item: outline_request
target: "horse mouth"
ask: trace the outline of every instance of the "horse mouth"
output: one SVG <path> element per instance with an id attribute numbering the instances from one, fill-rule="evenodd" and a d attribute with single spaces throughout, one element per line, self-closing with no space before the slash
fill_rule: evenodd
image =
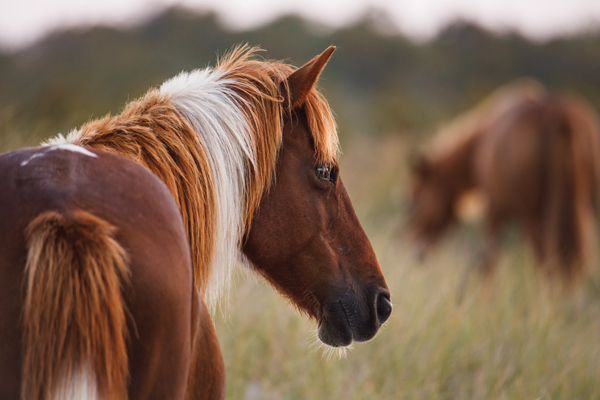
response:
<path id="1" fill-rule="evenodd" d="M 382 324 L 387 320 L 391 313 L 392 307 L 387 290 L 378 290 L 373 298 L 373 304 L 368 300 L 369 305 L 363 304 L 362 306 L 358 304 L 353 296 L 346 295 L 340 299 L 327 303 L 323 308 L 323 318 L 320 320 L 318 328 L 318 337 L 323 343 L 332 347 L 342 347 L 349 346 L 353 341 L 362 342 L 372 339 L 377 333 Z"/>
<path id="2" fill-rule="evenodd" d="M 354 339 L 353 331 L 346 308 L 341 300 L 330 304 L 325 307 L 327 318 L 323 318 L 319 323 L 318 330 L 318 338 L 325 344 L 332 347 L 345 347 L 350 345 Z"/>

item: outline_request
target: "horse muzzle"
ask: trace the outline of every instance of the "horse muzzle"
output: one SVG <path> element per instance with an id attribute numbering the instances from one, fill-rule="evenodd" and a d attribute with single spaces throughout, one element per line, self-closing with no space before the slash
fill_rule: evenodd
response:
<path id="1" fill-rule="evenodd" d="M 353 341 L 362 342 L 372 339 L 377 333 L 381 325 L 385 323 L 391 314 L 392 308 L 389 291 L 382 288 L 375 288 L 363 294 L 346 293 L 325 303 L 322 317 L 319 322 L 318 331 L 318 337 L 324 343 L 333 347 L 342 347 L 350 345 Z"/>

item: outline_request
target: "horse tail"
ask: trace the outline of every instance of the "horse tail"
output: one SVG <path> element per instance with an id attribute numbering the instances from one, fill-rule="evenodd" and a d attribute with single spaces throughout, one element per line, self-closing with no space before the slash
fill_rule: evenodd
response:
<path id="1" fill-rule="evenodd" d="M 595 238 L 594 222 L 596 205 L 592 203 L 598 189 L 596 165 L 598 156 L 594 141 L 590 139 L 590 131 L 581 124 L 563 102 L 555 101 L 549 105 L 546 116 L 547 152 L 546 165 L 547 199 L 544 249 L 550 271 L 558 270 L 564 278 L 571 282 L 583 273 L 590 260 Z"/>
<path id="2" fill-rule="evenodd" d="M 77 210 L 72 212 L 62 213 L 50 211 L 41 214 L 30 223 L 26 230 L 28 249 L 24 278 L 23 346 L 24 352 L 21 392 L 21 398 L 31 400 L 62 399 L 127 399 L 128 372 L 126 311 L 121 289 L 129 284 L 129 272 L 126 252 L 114 238 L 116 228 L 105 221 L 85 211 Z"/>

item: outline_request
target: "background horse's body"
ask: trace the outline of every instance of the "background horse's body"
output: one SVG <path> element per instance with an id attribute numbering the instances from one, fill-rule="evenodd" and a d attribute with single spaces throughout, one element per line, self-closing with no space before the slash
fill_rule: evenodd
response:
<path id="1" fill-rule="evenodd" d="M 183 73 L 128 105 L 120 115 L 90 122 L 66 137 L 60 136 L 23 162 L 26 167 L 44 159 L 53 178 L 65 184 L 55 195 L 71 200 L 71 189 L 77 186 L 77 165 L 55 166 L 48 155 L 70 150 L 96 167 L 86 178 L 98 177 L 99 185 L 86 191 L 86 185 L 77 194 L 120 210 L 112 214 L 94 202 L 83 202 L 80 209 L 104 222 L 115 235 L 111 242 L 119 250 L 122 287 L 114 295 L 127 296 L 126 275 L 131 274 L 131 302 L 123 302 L 132 309 L 130 357 L 130 398 L 181 398 L 196 399 L 224 397 L 224 370 L 220 351 L 203 297 L 213 305 L 221 292 L 227 289 L 234 265 L 239 259 L 255 269 L 298 307 L 319 322 L 319 338 L 329 346 L 340 347 L 371 339 L 391 314 L 390 296 L 372 248 L 358 220 L 340 177 L 337 164 L 338 138 L 332 115 L 324 98 L 313 87 L 334 49 L 330 48 L 297 71 L 282 62 L 260 61 L 253 58 L 255 50 L 243 47 L 232 51 L 216 68 Z M 181 275 L 167 263 L 171 258 L 188 262 L 188 247 L 169 248 L 170 239 L 185 242 L 172 200 L 159 211 L 160 204 L 153 203 L 156 190 L 167 196 L 163 185 L 138 186 L 146 181 L 138 177 L 138 184 L 113 179 L 115 172 L 92 162 L 104 158 L 89 150 L 110 152 L 115 167 L 133 162 L 146 168 L 164 183 L 178 205 L 191 249 L 191 270 L 188 263 L 179 267 L 193 275 Z M 105 395 L 101 373 L 110 339 L 96 346 L 106 353 L 89 353 L 93 363 L 80 373 L 93 384 L 96 376 L 99 395 Z M 5 235 L 18 235 L 46 209 L 29 211 L 18 223 L 3 226 Z M 121 356 L 122 379 L 107 398 L 125 398 L 127 364 Z M 9 185 L 6 195 L 12 201 L 3 210 L 14 210 L 24 193 L 19 185 Z M 12 347 L 18 338 L 17 318 L 21 303 L 12 307 Z M 150 321 L 163 302 L 167 302 L 165 320 Z M 75 247 L 76 234 L 62 238 L 63 247 Z M 20 286 L 24 261 L 20 260 L 21 275 L 14 277 L 10 284 Z M 43 397 L 49 392 L 45 385 L 31 385 Z M 173 279 L 182 290 L 170 299 Z M 84 342 L 70 337 L 64 342 L 77 347 Z M 170 374 L 156 378 L 156 372 L 170 366 Z M 123 205 L 112 193 L 122 195 L 131 202 Z M 51 370 L 59 368 L 49 359 L 43 365 Z M 15 168 L 15 160 L 2 168 L 3 173 Z M 143 230 L 132 232 L 131 217 Z M 148 296 L 148 302 L 137 312 L 138 302 Z M 54 342 L 40 345 L 43 350 L 54 349 Z M 140 213 L 147 201 L 153 212 Z M 129 241 L 140 240 L 145 247 L 137 248 Z M 21 256 L 27 252 L 27 243 L 20 243 Z M 24 353 L 31 352 L 30 342 L 24 342 Z M 47 246 L 51 260 L 60 258 Z M 45 379 L 51 386 L 56 379 L 52 374 Z M 30 320 L 25 304 L 24 325 Z M 160 213 L 170 212 L 171 219 L 161 218 Z M 12 160 L 22 152 L 3 156 Z M 151 389 L 164 383 L 163 392 Z M 60 287 L 49 291 L 60 296 Z M 171 352 L 168 346 L 173 343 L 179 346 Z M 79 325 L 79 313 L 71 318 Z M 274 241 L 274 231 L 283 232 Z M 61 312 L 58 305 L 51 315 Z M 110 191 L 103 185 L 111 181 Z M 171 323 L 167 317 L 181 319 Z"/>
<path id="2" fill-rule="evenodd" d="M 475 187 L 481 192 L 486 203 L 485 214 L 487 235 L 483 268 L 489 272 L 493 268 L 497 255 L 501 226 L 509 219 L 514 219 L 524 230 L 533 247 L 538 263 L 549 273 L 560 271 L 566 279 L 577 277 L 589 259 L 593 244 L 600 162 L 600 150 L 597 119 L 591 108 L 577 99 L 567 96 L 549 96 L 537 86 L 527 82 L 499 90 L 485 105 L 452 128 L 456 130 L 464 129 L 462 139 L 451 145 L 440 146 L 436 153 L 416 164 L 413 197 L 415 211 L 410 225 L 415 235 L 426 241 L 436 240 L 456 216 L 456 205 L 461 195 Z"/>

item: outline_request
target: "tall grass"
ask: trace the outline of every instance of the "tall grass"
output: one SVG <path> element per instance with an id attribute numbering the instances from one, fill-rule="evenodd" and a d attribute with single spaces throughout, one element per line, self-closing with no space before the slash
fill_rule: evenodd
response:
<path id="1" fill-rule="evenodd" d="M 408 183 L 404 167 L 407 150 L 404 141 L 396 137 L 374 142 L 362 139 L 346 145 L 342 163 L 342 176 L 361 220 L 374 246 L 391 292 L 395 311 L 374 341 L 356 344 L 345 358 L 327 357 L 322 350 L 314 348 L 316 324 L 300 314 L 261 280 L 248 273 L 239 273 L 224 314 L 216 314 L 215 322 L 227 369 L 227 397 L 233 399 L 600 399 L 600 278 L 597 271 L 574 293 L 566 293 L 548 284 L 536 270 L 527 249 L 517 244 L 509 247 L 503 255 L 497 274 L 489 284 L 483 286 L 475 276 L 468 276 L 461 304 L 456 299 L 477 242 L 477 230 L 452 237 L 423 263 L 417 263 L 411 256 L 411 245 L 401 236 Z M 37 143 L 40 139 L 34 134 L 2 135 L 0 152 Z M 12 129 L 10 115 L 0 113 L 0 124 L 5 132 Z"/>
<path id="2" fill-rule="evenodd" d="M 228 377 L 228 399 L 537 399 L 598 399 L 600 394 L 600 296 L 589 283 L 576 293 L 566 294 L 547 285 L 524 252 L 516 250 L 506 256 L 495 279 L 487 285 L 481 285 L 476 276 L 470 278 L 461 304 L 457 302 L 457 291 L 463 276 L 463 264 L 470 262 L 453 246 L 446 246 L 421 266 L 406 261 L 407 247 L 388 241 L 378 251 L 391 292 L 395 311 L 378 336 L 370 342 L 358 345 L 342 359 L 324 357 L 320 350 L 311 350 L 310 340 L 314 326 L 262 282 L 241 276 L 235 287 L 227 317 L 217 316 L 217 329 L 226 362 Z"/>
<path id="3" fill-rule="evenodd" d="M 405 171 L 401 171 L 403 144 L 395 138 L 366 149 L 378 153 L 377 157 L 353 157 L 355 149 L 351 148 L 344 157 L 342 174 L 377 253 L 392 294 L 394 309 L 392 316 L 375 339 L 367 343 L 359 343 L 343 358 L 328 357 L 320 350 L 311 349 L 316 324 L 300 314 L 261 280 L 252 278 L 251 274 L 239 274 L 224 317 L 217 314 L 215 321 L 226 364 L 228 384 L 227 395 L 232 399 L 588 399 L 600 399 L 600 292 L 596 274 L 573 293 L 566 293 L 549 283 L 538 273 L 528 250 L 519 244 L 510 246 L 503 255 L 496 276 L 484 286 L 474 274 L 467 275 L 463 298 L 460 304 L 456 299 L 478 237 L 473 240 L 468 234 L 453 237 L 421 264 L 411 258 L 411 245 L 398 234 L 398 225 L 402 225 L 402 200 L 405 196 Z"/>

